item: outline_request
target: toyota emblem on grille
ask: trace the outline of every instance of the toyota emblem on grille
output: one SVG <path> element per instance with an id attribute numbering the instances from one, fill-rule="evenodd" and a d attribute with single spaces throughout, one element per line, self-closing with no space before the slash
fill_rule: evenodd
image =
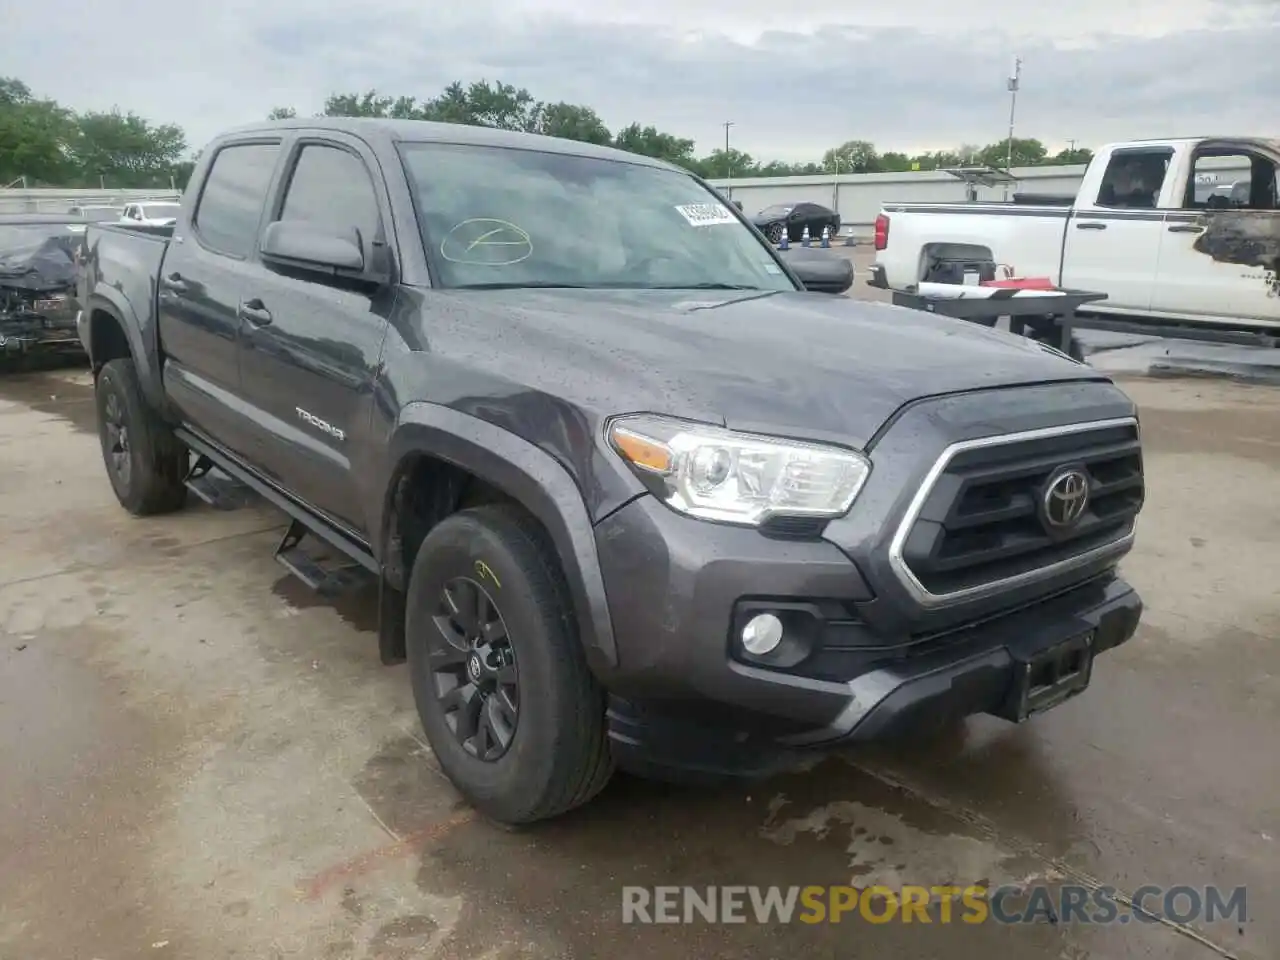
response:
<path id="1" fill-rule="evenodd" d="M 1064 468 L 1052 477 L 1046 485 L 1042 500 L 1042 510 L 1046 524 L 1055 529 L 1062 530 L 1075 525 L 1083 515 L 1089 503 L 1089 478 L 1082 470 L 1075 468 Z"/>

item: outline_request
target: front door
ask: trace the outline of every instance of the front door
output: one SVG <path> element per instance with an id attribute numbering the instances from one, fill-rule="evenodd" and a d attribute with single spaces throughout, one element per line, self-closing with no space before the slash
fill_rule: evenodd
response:
<path id="1" fill-rule="evenodd" d="M 1280 323 L 1280 214 L 1277 198 L 1280 176 L 1275 161 L 1260 154 L 1210 146 L 1197 149 L 1188 188 L 1178 211 L 1169 213 L 1163 234 L 1153 310 L 1182 318 L 1218 323 L 1271 325 Z"/>
<path id="2" fill-rule="evenodd" d="M 313 274 L 281 271 L 258 262 L 244 290 L 240 306 L 240 371 L 243 394 L 253 408 L 258 442 L 251 458 L 254 465 L 313 508 L 363 538 L 368 532 L 353 472 L 372 455 L 369 437 L 373 382 L 377 374 L 393 290 L 387 286 L 376 289 Z M 359 143 L 327 134 L 325 139 L 302 139 L 292 147 L 281 191 L 267 220 L 301 220 L 336 231 L 358 230 L 367 263 L 386 256 L 383 211 L 385 204 L 371 176 L 372 158 Z"/>
<path id="3" fill-rule="evenodd" d="M 1080 197 L 1066 226 L 1061 283 L 1064 288 L 1106 293 L 1107 300 L 1090 305 L 1090 309 L 1144 312 L 1151 308 L 1164 225 L 1164 213 L 1157 208 L 1168 172 L 1172 149 L 1164 147 L 1118 150 L 1113 153 L 1094 197 Z"/>

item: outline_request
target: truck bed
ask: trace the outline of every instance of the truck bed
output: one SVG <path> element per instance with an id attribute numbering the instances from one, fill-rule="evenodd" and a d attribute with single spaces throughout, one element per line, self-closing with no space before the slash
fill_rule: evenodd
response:
<path id="1" fill-rule="evenodd" d="M 91 352 L 92 344 L 87 341 L 90 319 L 96 309 L 117 314 L 130 337 L 140 336 L 139 342 L 131 344 L 136 359 L 158 357 L 158 336 L 156 326 L 156 291 L 166 251 L 175 228 L 171 225 L 160 226 L 104 223 L 90 223 L 86 229 L 84 265 L 78 281 L 78 298 L 82 306 L 81 341 L 85 349 Z M 153 402 L 162 403 L 159 384 L 151 379 L 149 366 L 139 370 L 143 388 Z"/>
<path id="2" fill-rule="evenodd" d="M 995 261 L 999 275 L 1047 277 L 1054 283 L 1059 283 L 1065 230 L 1073 207 L 978 201 L 947 203 L 890 203 L 882 209 L 890 218 L 888 249 L 877 254 L 877 263 L 885 268 L 885 280 L 892 289 L 906 289 L 928 274 L 932 264 L 943 261 Z"/>

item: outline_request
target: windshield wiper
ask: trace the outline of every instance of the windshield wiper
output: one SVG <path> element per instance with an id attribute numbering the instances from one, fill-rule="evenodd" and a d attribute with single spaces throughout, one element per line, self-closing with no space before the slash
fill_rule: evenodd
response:
<path id="1" fill-rule="evenodd" d="M 712 282 L 677 284 L 666 285 L 647 286 L 643 289 L 666 290 L 731 290 L 754 291 L 765 291 L 766 288 L 744 284 L 735 284 Z"/>
<path id="2" fill-rule="evenodd" d="M 656 285 L 628 282 L 605 282 L 582 284 L 540 281 L 528 281 L 524 282 L 490 282 L 464 285 L 455 289 L 466 290 L 552 289 L 641 290 L 713 290 L 736 291 L 777 292 L 753 285 L 720 283 L 715 282 Z"/>
<path id="3" fill-rule="evenodd" d="M 528 288 L 533 289 L 587 289 L 588 285 L 568 283 L 532 281 L 525 281 L 521 282 L 490 282 L 464 285 L 458 288 L 465 290 L 499 290 Z"/>

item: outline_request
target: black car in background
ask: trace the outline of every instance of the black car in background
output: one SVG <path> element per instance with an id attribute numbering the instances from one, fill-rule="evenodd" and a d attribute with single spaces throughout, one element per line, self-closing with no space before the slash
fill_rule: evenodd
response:
<path id="1" fill-rule="evenodd" d="M 801 241 L 806 225 L 812 240 L 820 239 L 824 227 L 829 227 L 831 237 L 839 233 L 840 223 L 839 214 L 819 204 L 808 202 L 800 202 L 793 204 L 777 204 L 767 207 L 752 217 L 752 222 L 775 244 L 781 241 L 785 229 L 790 242 Z"/>
<path id="2" fill-rule="evenodd" d="M 36 351 L 82 353 L 75 323 L 79 309 L 75 287 L 87 221 L 83 218 L 67 214 L 32 214 L 0 214 L 0 360 Z"/>

